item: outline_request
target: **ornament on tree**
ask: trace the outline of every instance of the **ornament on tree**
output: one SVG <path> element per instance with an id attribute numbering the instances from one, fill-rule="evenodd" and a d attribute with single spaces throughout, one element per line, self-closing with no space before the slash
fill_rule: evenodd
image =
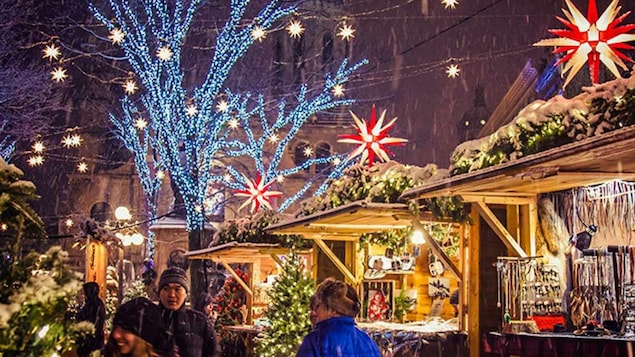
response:
<path id="1" fill-rule="evenodd" d="M 407 139 L 390 137 L 388 132 L 392 127 L 397 119 L 397 117 L 393 118 L 389 123 L 382 127 L 386 112 L 386 110 L 383 111 L 379 119 L 376 118 L 376 108 L 373 103 L 370 119 L 370 123 L 363 119 L 361 121 L 352 111 L 350 112 L 356 124 L 357 128 L 358 134 L 348 134 L 340 135 L 338 142 L 356 144 L 360 146 L 349 154 L 349 160 L 361 154 L 361 165 L 368 159 L 368 165 L 372 167 L 376 155 L 384 162 L 391 160 L 388 155 L 395 156 L 385 147 L 395 145 L 403 145 L 408 141 Z"/>
<path id="2" fill-rule="evenodd" d="M 556 46 L 554 53 L 566 53 L 560 60 L 555 63 L 556 66 L 566 62 L 564 67 L 563 74 L 569 72 L 564 85 L 565 87 L 588 60 L 591 79 L 594 84 L 598 83 L 600 61 L 619 79 L 621 76 L 616 64 L 626 71 L 628 69 L 623 61 L 634 62 L 619 50 L 621 49 L 635 49 L 635 47 L 625 44 L 625 42 L 635 41 L 635 34 L 628 33 L 635 28 L 635 24 L 619 26 L 631 12 L 629 11 L 618 17 L 617 16 L 621 8 L 618 4 L 619 0 L 613 0 L 599 17 L 595 0 L 589 0 L 586 18 L 570 0 L 565 0 L 569 11 L 562 9 L 567 19 L 556 17 L 569 29 L 550 29 L 549 32 L 560 37 L 549 39 L 544 39 L 534 44 L 534 46 Z"/>
<path id="3" fill-rule="evenodd" d="M 281 197 L 283 192 L 275 191 L 269 191 L 270 186 L 273 184 L 273 180 L 268 183 L 267 184 L 259 172 L 255 181 L 250 179 L 243 175 L 245 182 L 246 188 L 242 190 L 234 190 L 234 195 L 242 197 L 249 197 L 239 208 L 240 210 L 251 203 L 251 213 L 257 212 L 261 206 L 263 206 L 270 210 L 273 210 L 271 204 L 271 198 L 276 197 Z"/>

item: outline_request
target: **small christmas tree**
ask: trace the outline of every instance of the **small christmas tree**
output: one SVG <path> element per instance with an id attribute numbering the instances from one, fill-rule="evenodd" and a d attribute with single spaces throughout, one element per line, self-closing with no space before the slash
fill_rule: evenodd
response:
<path id="1" fill-rule="evenodd" d="M 264 315 L 269 321 L 270 325 L 257 339 L 256 356 L 285 356 L 294 355 L 302 340 L 310 332 L 311 326 L 309 312 L 309 307 L 310 298 L 314 291 L 315 282 L 304 270 L 304 265 L 300 257 L 292 253 L 284 265 L 282 274 L 276 279 L 269 294 L 270 303 Z"/>

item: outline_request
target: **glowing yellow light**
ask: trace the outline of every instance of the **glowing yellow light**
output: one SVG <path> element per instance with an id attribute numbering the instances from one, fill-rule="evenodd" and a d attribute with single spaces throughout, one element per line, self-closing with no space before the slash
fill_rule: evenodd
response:
<path id="1" fill-rule="evenodd" d="M 161 180 L 164 178 L 165 178 L 165 174 L 164 171 L 157 171 L 156 173 L 156 177 Z"/>
<path id="2" fill-rule="evenodd" d="M 157 57 L 164 62 L 170 60 L 173 54 L 169 47 L 165 46 L 160 47 L 157 52 Z"/>
<path id="3" fill-rule="evenodd" d="M 354 34 L 355 30 L 349 25 L 345 23 L 339 28 L 339 32 L 336 34 L 343 40 L 349 40 L 353 38 L 354 38 Z"/>
<path id="4" fill-rule="evenodd" d="M 138 88 L 135 81 L 131 79 L 128 79 L 123 85 L 124 90 L 126 93 L 131 95 L 135 93 Z"/>
<path id="5" fill-rule="evenodd" d="M 257 41 L 262 42 L 266 36 L 266 33 L 263 28 L 259 26 L 256 26 L 252 29 L 251 34 L 252 38 Z"/>
<path id="6" fill-rule="evenodd" d="M 338 165 L 341 163 L 341 159 L 336 157 L 336 158 L 333 159 L 333 165 L 337 166 Z"/>
<path id="7" fill-rule="evenodd" d="M 45 46 L 47 47 L 43 50 L 44 54 L 43 58 L 51 60 L 56 60 L 61 56 L 61 52 L 59 48 L 52 44 L 47 46 Z"/>
<path id="8" fill-rule="evenodd" d="M 3 231 L 9 230 L 8 229 L 8 225 L 4 223 L 0 225 L 0 229 Z"/>
<path id="9" fill-rule="evenodd" d="M 234 129 L 238 128 L 239 124 L 239 120 L 237 118 L 233 118 L 228 121 L 228 126 L 232 129 Z"/>
<path id="10" fill-rule="evenodd" d="M 295 20 L 292 20 L 289 24 L 286 29 L 291 37 L 294 38 L 298 38 L 301 36 L 305 29 L 304 28 L 300 22 Z"/>
<path id="11" fill-rule="evenodd" d="M 279 183 L 283 183 L 285 179 L 283 175 L 279 175 L 276 177 L 276 181 Z"/>
<path id="12" fill-rule="evenodd" d="M 449 79 L 450 78 L 456 78 L 459 74 L 460 70 L 456 64 L 452 64 L 446 68 L 446 73 Z"/>
<path id="13" fill-rule="evenodd" d="M 41 153 L 43 152 L 45 148 L 44 144 L 40 141 L 36 141 L 32 146 L 33 151 L 36 153 Z"/>
<path id="14" fill-rule="evenodd" d="M 34 155 L 36 156 L 31 156 L 27 161 L 28 165 L 32 167 L 40 166 L 44 163 L 44 159 L 43 156 L 39 155 Z"/>
<path id="15" fill-rule="evenodd" d="M 273 144 L 274 144 L 279 141 L 279 139 L 278 135 L 274 133 L 270 137 L 269 135 L 268 141 Z"/>
<path id="16" fill-rule="evenodd" d="M 313 152 L 313 151 L 312 147 L 308 146 L 304 148 L 303 152 L 305 157 L 309 157 L 312 156 Z"/>
<path id="17" fill-rule="evenodd" d="M 107 37 L 111 40 L 112 44 L 113 44 L 117 45 L 122 43 L 125 36 L 124 32 L 119 29 L 120 28 L 115 28 L 109 33 L 111 34 Z"/>
<path id="18" fill-rule="evenodd" d="M 78 147 L 80 146 L 83 139 L 77 134 L 69 134 L 62 139 L 62 144 L 63 146 L 68 148 L 73 147 Z"/>
<path id="19" fill-rule="evenodd" d="M 221 100 L 217 103 L 216 108 L 217 112 L 227 112 L 228 108 L 229 110 L 229 105 L 225 99 Z"/>
<path id="20" fill-rule="evenodd" d="M 342 97 L 344 94 L 345 90 L 342 84 L 337 84 L 333 87 L 332 91 L 333 95 L 338 98 Z"/>
<path id="21" fill-rule="evenodd" d="M 65 221 L 65 225 L 68 227 L 72 227 L 74 223 L 72 219 L 66 219 Z"/>
<path id="22" fill-rule="evenodd" d="M 134 126 L 138 129 L 141 130 L 145 129 L 147 127 L 148 123 L 144 118 L 140 117 L 135 121 L 135 122 Z"/>
<path id="23" fill-rule="evenodd" d="M 83 173 L 87 172 L 88 168 L 88 166 L 86 162 L 79 162 L 77 166 L 77 171 L 81 173 Z"/>
<path id="24" fill-rule="evenodd" d="M 223 177 L 223 180 L 227 182 L 229 182 L 233 181 L 232 178 L 233 177 L 229 174 L 225 174 Z"/>
<path id="25" fill-rule="evenodd" d="M 198 113 L 198 109 L 197 108 L 194 104 L 191 104 L 186 107 L 186 114 L 188 117 L 192 117 L 194 116 Z"/>
<path id="26" fill-rule="evenodd" d="M 67 77 L 66 70 L 61 67 L 59 67 L 54 70 L 50 72 L 52 79 L 53 80 L 59 83 L 60 82 L 64 81 Z"/>
<path id="27" fill-rule="evenodd" d="M 458 0 L 441 0 L 441 3 L 445 6 L 446 10 L 448 8 L 455 9 L 459 2 Z"/>

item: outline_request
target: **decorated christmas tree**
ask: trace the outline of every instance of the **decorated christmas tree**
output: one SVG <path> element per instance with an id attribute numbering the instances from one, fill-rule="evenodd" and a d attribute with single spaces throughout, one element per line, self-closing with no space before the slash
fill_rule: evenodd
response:
<path id="1" fill-rule="evenodd" d="M 221 347 L 224 355 L 231 356 L 241 354 L 239 350 L 243 346 L 241 338 L 238 334 L 224 329 L 224 327 L 242 324 L 244 317 L 242 308 L 245 303 L 245 292 L 234 276 L 230 276 L 226 280 L 221 290 L 214 300 L 214 308 L 217 313 L 216 328 L 217 334 L 221 339 Z M 235 269 L 237 275 L 244 281 L 248 281 L 247 275 L 239 269 Z"/>
<path id="2" fill-rule="evenodd" d="M 285 356 L 294 355 L 302 340 L 310 332 L 311 326 L 309 312 L 310 296 L 314 293 L 315 282 L 305 271 L 304 263 L 297 255 L 291 254 L 284 265 L 282 274 L 276 279 L 269 294 L 270 302 L 265 313 L 270 325 L 257 339 L 256 356 Z"/>

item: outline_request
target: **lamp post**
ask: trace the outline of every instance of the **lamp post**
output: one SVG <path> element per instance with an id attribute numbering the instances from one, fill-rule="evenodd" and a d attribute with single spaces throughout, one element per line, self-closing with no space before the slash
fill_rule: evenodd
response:
<path id="1" fill-rule="evenodd" d="M 119 240 L 117 245 L 118 249 L 118 278 L 119 282 L 118 295 L 118 301 L 120 305 L 123 303 L 124 265 L 124 247 L 132 245 L 139 245 L 143 244 L 145 237 L 136 230 L 136 223 L 131 225 L 132 217 L 128 208 L 124 206 L 120 206 L 115 209 L 116 227 L 116 231 L 115 235 Z"/>

